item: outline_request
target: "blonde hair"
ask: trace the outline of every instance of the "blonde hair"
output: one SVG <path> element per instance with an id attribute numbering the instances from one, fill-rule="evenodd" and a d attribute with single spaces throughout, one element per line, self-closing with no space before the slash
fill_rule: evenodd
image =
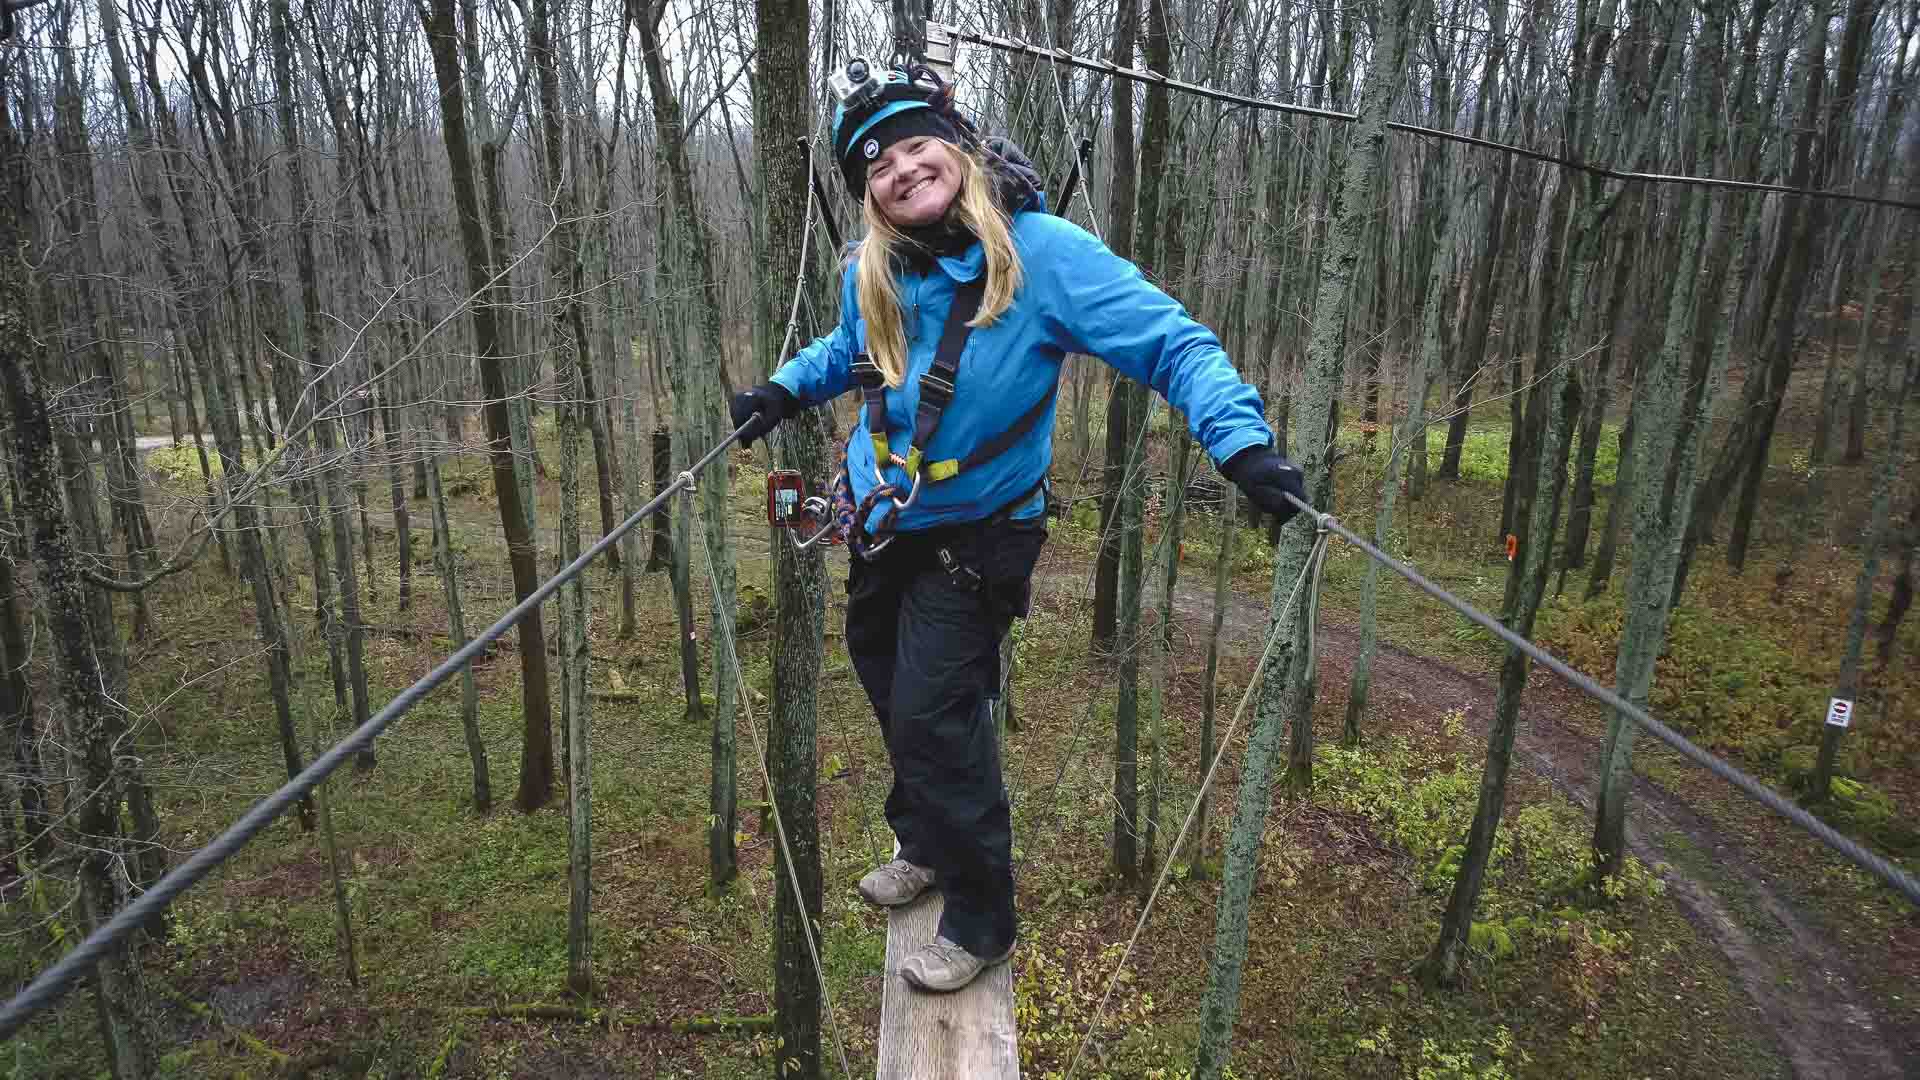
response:
<path id="1" fill-rule="evenodd" d="M 862 205 L 868 232 L 855 254 L 857 302 L 867 326 L 866 351 L 892 389 L 903 385 L 907 364 L 907 350 L 900 297 L 893 264 L 900 245 L 910 242 L 879 208 L 870 188 Z M 1023 278 L 1022 265 L 1012 239 L 1010 218 L 994 199 L 993 182 L 978 158 L 950 142 L 938 140 L 961 164 L 961 182 L 949 212 L 980 241 L 985 255 L 986 285 L 979 312 L 968 324 L 976 328 L 992 325 L 1009 308 Z"/>

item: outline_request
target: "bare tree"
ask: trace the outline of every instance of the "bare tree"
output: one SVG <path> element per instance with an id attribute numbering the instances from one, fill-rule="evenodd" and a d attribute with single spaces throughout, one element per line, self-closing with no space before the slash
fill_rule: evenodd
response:
<path id="1" fill-rule="evenodd" d="M 485 295 L 492 286 L 488 269 L 492 265 L 488 237 L 481 219 L 466 123 L 464 94 L 452 0 L 424 0 L 418 10 L 429 41 L 440 92 L 441 123 L 467 267 L 477 364 L 487 400 L 483 409 L 488 441 L 487 449 L 517 597 L 524 601 L 539 585 L 536 551 L 517 482 L 506 404 L 507 389 L 495 312 Z M 529 812 L 545 805 L 552 797 L 553 774 L 551 708 L 544 629 L 538 608 L 519 622 L 524 736 L 516 806 Z"/>
<path id="2" fill-rule="evenodd" d="M 718 442 L 722 434 L 719 396 L 724 388 L 725 350 L 721 304 L 711 242 L 695 188 L 687 148 L 687 124 L 678 96 L 668 77 L 659 34 L 666 0 L 648 0 L 644 9 L 632 4 L 627 11 L 641 39 L 659 147 L 672 188 L 672 207 L 697 283 L 695 303 L 701 336 L 700 348 L 679 358 L 690 370 L 686 381 L 689 395 L 678 400 L 681 413 L 692 420 L 691 431 L 704 447 Z M 734 837 L 737 819 L 736 752 L 734 716 L 738 676 L 731 648 L 715 649 L 715 701 L 711 716 L 713 769 L 710 791 L 709 845 L 711 884 L 717 889 L 729 885 L 738 871 Z M 736 603 L 735 568 L 728 532 L 727 485 L 722 481 L 701 485 L 703 538 L 713 583 L 713 615 L 715 627 L 733 626 Z"/>

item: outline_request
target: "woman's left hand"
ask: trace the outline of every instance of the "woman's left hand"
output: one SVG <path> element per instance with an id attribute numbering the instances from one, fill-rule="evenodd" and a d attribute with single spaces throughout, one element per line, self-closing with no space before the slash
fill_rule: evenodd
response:
<path id="1" fill-rule="evenodd" d="M 1273 514 L 1281 525 L 1293 517 L 1299 509 L 1287 496 L 1306 502 L 1302 471 L 1271 448 L 1255 446 L 1241 451 L 1221 465 L 1220 471 L 1245 492 L 1250 500 L 1263 512 Z"/>

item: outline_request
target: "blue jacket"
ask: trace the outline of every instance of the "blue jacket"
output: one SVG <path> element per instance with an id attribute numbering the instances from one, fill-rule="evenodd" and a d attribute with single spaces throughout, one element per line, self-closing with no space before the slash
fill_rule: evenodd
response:
<path id="1" fill-rule="evenodd" d="M 1038 196 L 1013 216 L 1013 236 L 1025 276 L 1012 304 L 993 325 L 972 330 L 962 355 L 955 395 L 930 446 L 922 448 L 928 461 L 960 457 L 1009 428 L 1024 411 L 1054 390 L 1067 352 L 1096 355 L 1121 373 L 1151 387 L 1185 415 L 1195 437 L 1218 465 L 1243 449 L 1272 442 L 1257 392 L 1240 378 L 1215 334 L 1094 236 L 1067 220 L 1045 212 Z M 986 518 L 1037 487 L 1049 468 L 1058 400 L 1041 421 L 1001 455 L 944 481 L 926 481 L 916 502 L 898 516 L 897 529 L 910 531 Z M 984 252 L 977 241 L 961 255 L 941 258 L 927 273 L 902 272 L 899 286 L 909 350 L 907 378 L 885 394 L 893 454 L 905 457 L 912 436 L 920 376 L 929 369 L 958 283 L 984 274 Z M 852 264 L 843 275 L 840 324 L 780 367 L 772 378 L 804 404 L 818 406 L 857 386 L 849 373 L 854 356 L 865 350 L 865 322 L 859 312 Z M 862 500 L 876 485 L 864 406 L 847 446 L 847 466 L 854 497 Z M 1011 516 L 1025 518 L 1041 513 L 1045 503 L 1038 495 Z M 885 474 L 904 491 L 911 485 L 903 469 L 890 465 Z"/>

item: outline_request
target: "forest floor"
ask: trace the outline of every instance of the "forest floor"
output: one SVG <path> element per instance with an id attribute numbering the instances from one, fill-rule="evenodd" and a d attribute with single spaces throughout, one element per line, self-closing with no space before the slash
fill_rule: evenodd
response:
<path id="1" fill-rule="evenodd" d="M 1381 638 L 1361 747 L 1336 746 L 1358 636 L 1353 619 L 1364 558 L 1334 542 L 1321 616 L 1316 784 L 1307 794 L 1276 793 L 1265 838 L 1234 1062 L 1237 1076 L 1500 1077 L 1902 1077 L 1920 1060 L 1920 919 L 1898 899 L 1713 778 L 1642 738 L 1632 816 L 1636 858 L 1607 903 L 1586 893 L 1587 800 L 1605 714 L 1545 673 L 1530 681 L 1503 835 L 1462 986 L 1431 992 L 1412 973 L 1433 941 L 1478 781 L 1498 650 L 1450 613 L 1394 584 L 1382 589 Z M 170 1076 L 721 1077 L 770 1074 L 776 1049 L 766 1032 L 690 1034 L 687 1022 L 768 1012 L 772 858 L 748 728 L 766 723 L 769 629 L 743 625 L 743 659 L 756 699 L 741 732 L 740 879 L 719 894 L 706 888 L 707 732 L 684 721 L 670 593 L 662 574 L 643 578 L 638 634 L 616 640 L 617 585 L 594 572 L 595 1000 L 577 1022 L 528 1015 L 524 1006 L 564 1004 L 567 839 L 558 810 L 521 815 L 510 807 L 518 760 L 518 671 L 511 644 L 477 667 L 496 810 L 475 816 L 454 688 L 443 688 L 382 739 L 379 767 L 331 783 L 336 822 L 350 858 L 362 984 L 344 978 L 319 842 L 285 819 L 176 908 L 170 936 L 145 950 Z M 1006 769 L 1015 809 L 1022 943 L 1014 962 L 1027 1074 L 1056 1074 L 1083 1033 L 1139 910 L 1135 891 L 1110 877 L 1112 671 L 1086 658 L 1092 529 L 1072 519 L 1056 523 L 1020 640 Z M 1781 748 L 1805 743 L 1834 668 L 1833 597 L 1851 588 L 1857 516 L 1838 515 L 1810 550 L 1783 528 L 1763 528 L 1756 566 L 1809 558 L 1782 602 L 1712 566 L 1707 551 L 1659 678 L 1680 696 L 1654 708 L 1704 744 L 1783 786 Z M 132 647 L 133 709 L 150 721 L 142 755 L 162 794 L 170 847 L 190 851 L 276 782 L 277 758 L 253 629 L 238 585 L 203 565 L 155 596 L 156 632 Z M 838 638 L 845 609 L 835 586 L 820 701 L 820 811 L 826 891 L 823 964 L 855 1075 L 871 1075 L 886 921 L 851 890 L 884 847 L 885 755 Z M 1237 790 L 1239 750 L 1230 751 L 1212 802 L 1209 855 L 1180 863 L 1101 1026 L 1100 1063 L 1079 1075 L 1178 1077 L 1191 1057 L 1217 886 L 1207 878 Z M 1484 517 L 1500 490 L 1473 454 L 1462 474 L 1413 506 L 1393 546 L 1476 604 L 1496 605 L 1505 568 Z M 1215 525 L 1189 524 L 1166 697 L 1163 844 L 1192 802 Z M 449 646 L 424 527 L 426 506 L 415 503 L 413 607 L 396 611 L 391 526 L 382 524 L 367 657 L 377 703 L 422 674 Z M 1920 648 L 1910 619 L 1862 723 L 1855 775 L 1891 801 L 1896 823 L 1916 821 L 1915 693 L 1900 661 Z M 470 625 L 508 606 L 512 593 L 479 463 L 449 469 Z M 85 991 L 14 1044 L 0 1076 L 91 1076 L 102 1064 Z M 1239 699 L 1265 628 L 1271 555 L 1241 543 L 1223 643 L 1221 723 Z M 8 895 L 0 974 L 10 982 L 58 950 L 63 886 L 49 877 Z M 1550 603 L 1541 640 L 1605 677 L 1610 597 Z M 742 583 L 765 589 L 767 533 L 756 525 L 760 475 L 743 454 L 735 487 Z M 342 730 L 309 622 L 297 707 L 311 747 Z M 1353 527 L 1369 530 L 1367 475 L 1342 476 L 1342 510 Z M 1855 829 L 1915 867 L 1903 833 Z"/>

